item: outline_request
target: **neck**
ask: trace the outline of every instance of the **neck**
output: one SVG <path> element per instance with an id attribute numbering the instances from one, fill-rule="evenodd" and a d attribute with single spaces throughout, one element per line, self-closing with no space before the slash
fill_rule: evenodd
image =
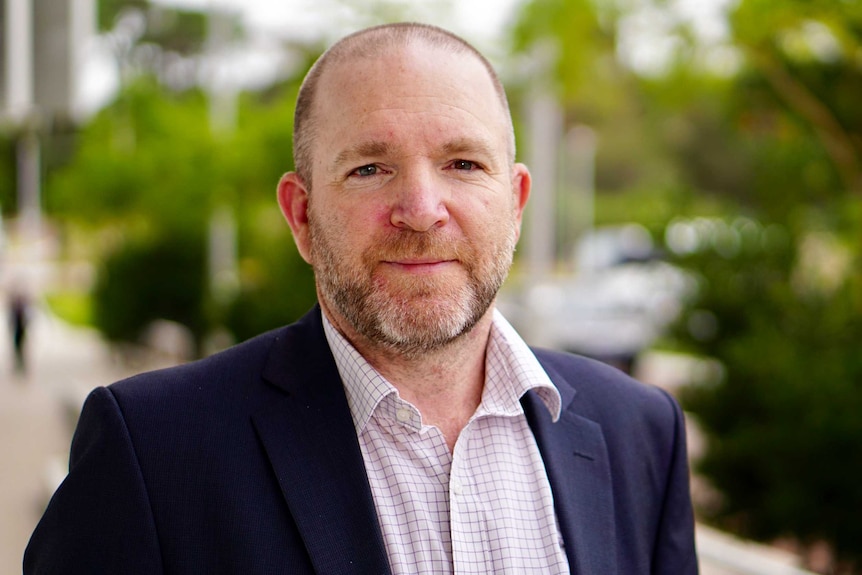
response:
<path id="1" fill-rule="evenodd" d="M 424 354 L 406 356 L 391 349 L 369 341 L 345 325 L 344 321 L 324 308 L 330 321 L 367 361 L 397 389 L 401 398 L 416 406 L 422 414 L 424 423 L 438 427 L 442 431 L 451 452 L 460 433 L 480 404 L 485 378 L 485 353 L 490 331 L 493 314 L 493 305 L 472 330 L 443 347 Z"/>

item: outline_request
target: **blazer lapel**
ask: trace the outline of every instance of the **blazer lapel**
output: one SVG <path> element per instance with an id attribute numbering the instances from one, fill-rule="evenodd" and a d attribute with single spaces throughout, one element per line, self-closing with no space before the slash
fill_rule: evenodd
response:
<path id="1" fill-rule="evenodd" d="M 337 574 L 389 574 L 390 570 L 353 422 L 339 376 L 323 332 L 319 308 L 315 308 L 297 324 L 282 331 L 272 348 L 263 377 L 285 392 L 281 398 L 253 416 L 253 420 L 285 498 L 317 572 Z"/>
<path id="2" fill-rule="evenodd" d="M 556 511 L 567 554 L 573 575 L 613 575 L 617 573 L 616 558 L 615 515 L 611 474 L 607 450 L 602 430 L 596 422 L 576 414 L 572 408 L 575 391 L 557 372 L 545 366 L 546 371 L 561 392 L 563 407 L 560 420 L 554 423 L 541 399 L 531 391 L 522 400 L 528 420 L 535 436 L 545 464 L 554 497 Z"/>

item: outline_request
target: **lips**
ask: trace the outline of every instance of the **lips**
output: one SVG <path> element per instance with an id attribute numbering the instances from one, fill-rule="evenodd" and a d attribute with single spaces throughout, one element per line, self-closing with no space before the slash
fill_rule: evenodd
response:
<path id="1" fill-rule="evenodd" d="M 456 263 L 456 260 L 450 259 L 436 259 L 426 260 L 405 260 L 385 261 L 381 262 L 387 266 L 391 266 L 397 269 L 411 273 L 432 273 L 440 271 L 445 268 Z"/>
<path id="2" fill-rule="evenodd" d="M 445 263 L 454 262 L 455 258 L 442 258 L 436 257 L 434 258 L 407 258 L 409 259 L 401 258 L 402 259 L 394 258 L 389 260 L 385 260 L 385 263 L 407 266 L 427 266 Z"/>

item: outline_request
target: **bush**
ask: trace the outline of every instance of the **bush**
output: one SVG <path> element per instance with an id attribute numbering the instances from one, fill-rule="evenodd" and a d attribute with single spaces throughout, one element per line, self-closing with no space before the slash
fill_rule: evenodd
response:
<path id="1" fill-rule="evenodd" d="M 93 297 L 93 322 L 108 340 L 116 342 L 138 342 L 147 326 L 154 320 L 163 319 L 174 321 L 187 327 L 193 335 L 198 351 L 210 326 L 207 309 L 207 285 L 204 244 L 202 238 L 186 233 L 168 233 L 152 239 L 127 241 L 105 261 L 95 287 Z"/>
<path id="2" fill-rule="evenodd" d="M 862 498 L 859 478 L 862 473 L 862 363 L 862 313 L 858 296 L 861 286 L 852 272 L 821 284 L 812 270 L 799 266 L 806 256 L 795 248 L 805 241 L 788 241 L 763 251 L 762 236 L 755 242 L 742 244 L 738 252 L 721 255 L 709 250 L 684 259 L 683 263 L 702 278 L 699 295 L 684 315 L 676 333 L 677 341 L 698 355 L 716 358 L 724 367 L 720 380 L 691 385 L 680 396 L 684 407 L 697 421 L 706 435 L 708 449 L 696 467 L 723 495 L 715 507 L 701 510 L 705 518 L 735 532 L 765 541 L 788 536 L 807 546 L 825 540 L 838 558 L 838 572 L 855 572 L 852 566 L 862 564 L 862 524 L 859 520 Z"/>
<path id="3" fill-rule="evenodd" d="M 285 224 L 276 210 L 270 210 L 274 215 L 275 222 L 268 221 L 263 225 L 251 226 L 246 242 L 252 244 L 241 262 L 242 287 L 238 296 L 228 308 L 225 320 L 226 326 L 237 340 L 243 340 L 268 330 L 293 322 L 307 312 L 316 301 L 316 293 L 312 268 L 299 255 Z"/>

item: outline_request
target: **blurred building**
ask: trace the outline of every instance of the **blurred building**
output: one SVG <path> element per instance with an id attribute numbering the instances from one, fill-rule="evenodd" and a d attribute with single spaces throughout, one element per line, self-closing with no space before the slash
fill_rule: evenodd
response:
<path id="1" fill-rule="evenodd" d="M 79 80 L 84 62 L 86 45 L 96 28 L 96 0 L 0 0 L 0 59 L 3 65 L 0 71 L 0 127 L 14 138 L 16 154 L 14 186 L 17 204 L 14 210 L 19 217 L 19 231 L 22 238 L 35 239 L 42 236 L 41 204 L 42 148 L 45 140 L 72 125 L 81 108 Z"/>
<path id="2" fill-rule="evenodd" d="M 72 118 L 79 107 L 79 71 L 84 61 L 86 41 L 94 34 L 96 25 L 96 0 L 0 0 L 0 30 L 2 34 L 0 53 L 3 64 L 0 80 L 0 109 L 4 118 L 15 123 L 27 121 L 50 122 Z"/>

